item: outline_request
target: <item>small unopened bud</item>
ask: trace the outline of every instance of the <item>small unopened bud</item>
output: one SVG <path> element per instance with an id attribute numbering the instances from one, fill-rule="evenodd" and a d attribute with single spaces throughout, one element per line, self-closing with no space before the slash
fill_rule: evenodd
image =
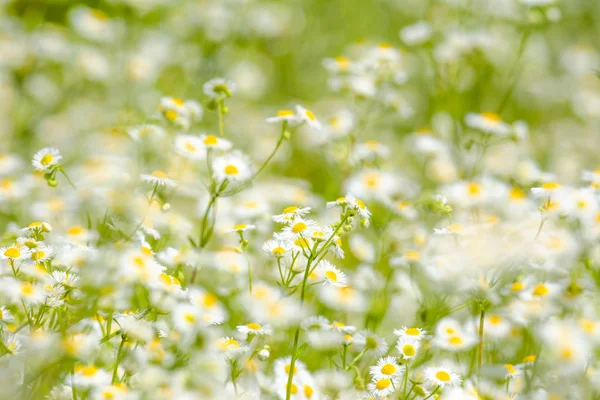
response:
<path id="1" fill-rule="evenodd" d="M 213 111 L 217 109 L 217 102 L 215 100 L 211 100 L 206 104 L 206 108 Z"/>
<path id="2" fill-rule="evenodd" d="M 289 140 L 291 137 L 291 132 L 287 130 L 286 129 L 283 133 L 283 135 L 284 139 Z"/>
<path id="3" fill-rule="evenodd" d="M 368 219 L 363 219 L 360 221 L 361 227 L 366 228 L 368 228 L 370 224 L 370 220 Z"/>
<path id="4" fill-rule="evenodd" d="M 58 185 L 58 181 L 54 179 L 48 179 L 47 183 L 48 183 L 49 186 L 53 187 L 57 187 Z"/>
<path id="5" fill-rule="evenodd" d="M 41 228 L 42 232 L 51 232 L 53 228 L 52 227 L 49 223 L 44 222 L 41 224 Z"/>
<path id="6" fill-rule="evenodd" d="M 270 356 L 270 352 L 268 346 L 265 346 L 264 348 L 260 350 L 257 354 L 258 359 L 262 361 L 266 361 Z"/>
<path id="7" fill-rule="evenodd" d="M 353 217 L 348 217 L 347 219 L 347 223 L 350 224 L 352 224 L 354 221 Z"/>
<path id="8" fill-rule="evenodd" d="M 161 208 L 162 212 L 166 213 L 170 211 L 171 207 L 170 203 L 164 203 Z"/>
<path id="9" fill-rule="evenodd" d="M 227 114 L 229 112 L 229 108 L 226 106 L 222 106 L 221 111 L 222 109 L 222 114 Z"/>
<path id="10" fill-rule="evenodd" d="M 426 394 L 425 390 L 419 385 L 416 385 L 412 387 L 414 391 L 419 397 L 424 397 Z"/>
<path id="11" fill-rule="evenodd" d="M 352 225 L 348 224 L 346 224 L 345 226 L 344 224 L 343 230 L 346 232 L 350 232 L 352 229 Z"/>

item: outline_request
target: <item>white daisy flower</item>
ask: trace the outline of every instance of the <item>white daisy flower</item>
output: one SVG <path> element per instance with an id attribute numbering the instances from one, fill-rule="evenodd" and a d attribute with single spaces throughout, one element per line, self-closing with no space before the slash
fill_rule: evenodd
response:
<path id="1" fill-rule="evenodd" d="M 539 187 L 535 187 L 531 188 L 531 192 L 534 196 L 539 197 L 549 197 L 558 193 L 561 191 L 562 187 L 559 183 L 555 182 L 546 182 Z"/>
<path id="2" fill-rule="evenodd" d="M 424 370 L 424 378 L 426 382 L 431 386 L 435 387 L 439 386 L 443 388 L 447 386 L 455 386 L 463 382 L 459 375 L 444 367 L 429 367 Z"/>
<path id="3" fill-rule="evenodd" d="M 223 151 L 229 151 L 232 147 L 232 143 L 227 140 L 214 135 L 208 135 L 204 134 L 200 136 L 200 140 L 201 140 L 206 149 L 213 149 Z"/>
<path id="4" fill-rule="evenodd" d="M 413 327 L 408 327 L 404 326 L 400 329 L 396 329 L 392 332 L 400 338 L 407 337 L 414 338 L 418 340 L 423 340 L 429 338 L 427 331 L 421 328 Z"/>
<path id="5" fill-rule="evenodd" d="M 177 185 L 176 182 L 168 177 L 167 174 L 160 170 L 156 170 L 149 174 L 141 174 L 140 176 L 143 181 L 152 185 L 160 187 L 173 188 Z"/>
<path id="6" fill-rule="evenodd" d="M 273 257 L 282 257 L 287 254 L 288 254 L 292 247 L 292 246 L 288 241 L 282 240 L 269 240 L 262 245 L 262 250 L 269 255 Z"/>
<path id="7" fill-rule="evenodd" d="M 326 283 L 336 287 L 342 287 L 346 286 L 346 278 L 345 274 L 326 260 L 322 260 L 318 265 L 319 275 L 322 275 L 324 278 Z"/>
<path id="8" fill-rule="evenodd" d="M 244 232 L 257 229 L 256 228 L 256 226 L 251 224 L 245 224 L 241 223 L 234 226 L 230 229 L 225 232 L 229 233 L 240 232 Z"/>
<path id="9" fill-rule="evenodd" d="M 212 98 L 217 98 L 222 96 L 231 97 L 235 93 L 237 89 L 237 85 L 233 82 L 229 80 L 222 78 L 214 78 L 204 83 L 203 88 L 204 93 L 208 96 Z"/>
<path id="10" fill-rule="evenodd" d="M 362 330 L 354 335 L 353 340 L 353 344 L 359 352 L 364 350 L 371 351 L 378 355 L 381 355 L 386 353 L 388 349 L 388 345 L 385 339 L 367 330 Z"/>
<path id="11" fill-rule="evenodd" d="M 400 353 L 403 359 L 408 360 L 415 358 L 417 354 L 420 347 L 420 341 L 415 338 L 407 336 L 402 336 L 404 337 L 399 338 L 396 345 L 396 348 Z"/>
<path id="12" fill-rule="evenodd" d="M 379 379 L 395 377 L 401 375 L 404 371 L 404 367 L 398 365 L 396 357 L 388 356 L 380 358 L 375 366 L 370 366 L 369 369 L 371 376 L 375 379 Z"/>
<path id="13" fill-rule="evenodd" d="M 512 132 L 512 126 L 502 120 L 502 118 L 497 114 L 489 112 L 484 112 L 482 113 L 469 113 L 465 118 L 466 125 L 473 129 L 481 131 L 485 133 L 502 136 L 509 136 Z"/>
<path id="14" fill-rule="evenodd" d="M 14 245 L 12 246 L 4 247 L 0 247 L 0 259 L 21 260 L 27 258 L 31 255 L 30 250 L 26 247 L 22 247 Z"/>
<path id="15" fill-rule="evenodd" d="M 306 122 L 311 128 L 316 130 L 320 130 L 322 127 L 321 123 L 319 122 L 313 112 L 307 109 L 306 109 L 299 105 L 297 105 L 296 108 L 298 116 L 298 118 L 302 121 Z"/>
<path id="16" fill-rule="evenodd" d="M 202 139 L 196 136 L 184 134 L 178 134 L 175 139 L 175 149 L 177 153 L 186 158 L 192 160 L 200 160 L 205 158 L 206 154 L 206 150 Z"/>
<path id="17" fill-rule="evenodd" d="M 44 148 L 35 153 L 32 161 L 32 165 L 35 170 L 42 171 L 48 171 L 52 167 L 57 165 L 62 158 L 62 157 L 58 149 L 47 147 L 49 148 Z"/>
<path id="18" fill-rule="evenodd" d="M 310 213 L 311 207 L 305 207 L 289 206 L 284 209 L 281 214 L 275 215 L 271 218 L 276 222 L 281 223 L 291 223 L 295 218 L 299 217 L 303 217 L 309 213 Z"/>
<path id="19" fill-rule="evenodd" d="M 251 178 L 252 174 L 251 168 L 245 157 L 241 153 L 237 153 L 228 154 L 215 159 L 212 166 L 214 177 L 219 182 L 223 182 L 226 180 L 232 183 L 244 182 Z"/>
<path id="20" fill-rule="evenodd" d="M 398 385 L 398 381 L 392 377 L 390 378 L 386 377 L 377 379 L 376 377 L 367 387 L 367 390 L 377 396 L 384 398 L 386 398 L 395 392 L 396 388 Z"/>
<path id="21" fill-rule="evenodd" d="M 246 335 L 256 335 L 260 336 L 271 335 L 273 331 L 270 325 L 266 324 L 267 325 L 261 325 L 257 323 L 249 323 L 245 325 L 240 325 L 236 327 L 239 332 Z"/>
<path id="22" fill-rule="evenodd" d="M 270 117 L 266 118 L 267 122 L 272 124 L 281 122 L 286 121 L 290 123 L 294 123 L 299 121 L 299 117 L 291 110 L 283 109 L 285 110 L 282 110 L 278 111 L 275 117 Z"/>
<path id="23" fill-rule="evenodd" d="M 308 219 L 300 218 L 296 218 L 293 222 L 283 228 L 281 233 L 281 237 L 289 240 L 293 240 L 305 238 L 308 236 L 311 227 L 313 227 L 316 223 L 315 221 Z"/>

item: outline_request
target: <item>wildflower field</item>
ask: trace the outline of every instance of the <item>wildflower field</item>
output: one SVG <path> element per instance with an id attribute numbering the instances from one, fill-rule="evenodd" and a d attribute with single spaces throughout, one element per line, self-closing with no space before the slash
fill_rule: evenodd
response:
<path id="1" fill-rule="evenodd" d="M 600 2 L 595 0 L 144 0 L 4 0 L 0 2 L 0 399 L 105 400 L 428 400 L 599 400 L 600 392 Z"/>

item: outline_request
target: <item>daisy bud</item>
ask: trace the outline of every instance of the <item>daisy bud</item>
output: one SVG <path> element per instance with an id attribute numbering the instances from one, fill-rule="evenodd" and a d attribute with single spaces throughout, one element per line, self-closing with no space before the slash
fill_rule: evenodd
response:
<path id="1" fill-rule="evenodd" d="M 213 99 L 206 104 L 206 108 L 209 110 L 213 110 L 213 111 L 217 109 L 217 102 Z"/>
<path id="2" fill-rule="evenodd" d="M 352 224 L 353 222 L 353 217 L 349 217 L 347 220 L 347 222 L 348 224 Z"/>
<path id="3" fill-rule="evenodd" d="M 416 396 L 422 397 L 426 396 L 426 393 L 423 388 L 419 385 L 415 385 L 413 388 L 414 392 L 418 395 Z"/>
<path id="4" fill-rule="evenodd" d="M 169 212 L 171 208 L 171 207 L 170 203 L 166 203 L 162 205 L 161 210 L 165 213 Z"/>
<path id="5" fill-rule="evenodd" d="M 259 351 L 257 355 L 260 361 L 266 361 L 270 356 L 269 346 L 265 346 L 264 348 Z"/>
<path id="6" fill-rule="evenodd" d="M 44 232 L 51 232 L 53 228 L 52 227 L 49 223 L 43 222 L 41 225 L 41 230 Z"/>
<path id="7" fill-rule="evenodd" d="M 363 219 L 360 221 L 361 227 L 366 228 L 368 228 L 370 225 L 370 220 L 366 219 Z"/>
<path id="8" fill-rule="evenodd" d="M 287 130 L 286 129 L 283 133 L 283 135 L 284 139 L 289 140 L 291 137 L 291 132 Z"/>
<path id="9" fill-rule="evenodd" d="M 352 230 L 352 226 L 350 224 L 346 224 L 343 228 L 344 231 L 346 232 L 350 232 Z"/>
<path id="10" fill-rule="evenodd" d="M 227 114 L 229 112 L 229 108 L 226 106 L 222 106 L 221 111 L 222 109 L 222 114 Z"/>
<path id="11" fill-rule="evenodd" d="M 48 183 L 49 186 L 53 187 L 57 187 L 58 185 L 58 181 L 54 179 L 48 179 L 47 183 Z"/>

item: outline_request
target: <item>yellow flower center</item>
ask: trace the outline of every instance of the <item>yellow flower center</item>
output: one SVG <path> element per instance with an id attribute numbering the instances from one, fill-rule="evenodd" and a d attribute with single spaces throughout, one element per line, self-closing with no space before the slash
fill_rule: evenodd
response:
<path id="1" fill-rule="evenodd" d="M 475 196 L 480 194 L 481 193 L 481 189 L 479 184 L 474 182 L 470 182 L 468 185 L 468 193 L 471 195 Z"/>
<path id="2" fill-rule="evenodd" d="M 178 114 L 176 111 L 172 110 L 169 110 L 165 111 L 164 115 L 167 120 L 172 121 L 176 120 L 178 118 Z"/>
<path id="3" fill-rule="evenodd" d="M 45 254 L 43 251 L 36 251 L 38 252 L 33 252 L 31 258 L 34 260 L 39 260 L 44 258 Z"/>
<path id="4" fill-rule="evenodd" d="M 516 292 L 520 291 L 524 289 L 524 284 L 521 282 L 514 282 L 511 286 L 511 291 Z"/>
<path id="5" fill-rule="evenodd" d="M 495 315 L 491 315 L 493 316 L 490 316 L 490 323 L 493 325 L 497 325 L 503 322 L 503 318 L 499 316 Z"/>
<path id="6" fill-rule="evenodd" d="M 307 229 L 307 225 L 305 223 L 301 222 L 298 222 L 300 223 L 296 223 L 292 228 L 292 230 L 294 233 L 298 233 L 302 232 Z"/>
<path id="7" fill-rule="evenodd" d="M 404 344 L 402 351 L 405 356 L 410 357 L 414 356 L 416 352 L 416 350 L 414 346 L 410 344 L 406 344 L 405 346 Z"/>
<path id="8" fill-rule="evenodd" d="M 304 389 L 303 389 L 305 397 L 310 398 L 311 398 L 313 394 L 313 390 L 311 386 L 307 385 L 304 385 Z"/>
<path id="9" fill-rule="evenodd" d="M 536 358 L 536 356 L 534 355 L 529 355 L 525 357 L 524 357 L 522 361 L 525 363 L 531 363 L 535 362 Z"/>
<path id="10" fill-rule="evenodd" d="M 549 289 L 543 284 L 538 284 L 534 289 L 533 293 L 535 296 L 539 296 L 542 297 L 548 294 L 549 293 Z"/>
<path id="11" fill-rule="evenodd" d="M 25 295 L 32 295 L 34 290 L 32 284 L 28 282 L 26 282 L 22 284 L 21 289 L 21 293 Z"/>
<path id="12" fill-rule="evenodd" d="M 238 224 L 233 227 L 234 230 L 244 230 L 246 228 L 246 224 Z"/>
<path id="13" fill-rule="evenodd" d="M 187 313 L 184 315 L 184 319 L 188 322 L 190 323 L 194 323 L 196 322 L 196 318 L 193 314 Z"/>
<path id="14" fill-rule="evenodd" d="M 297 394 L 298 390 L 297 386 L 296 385 L 292 383 L 290 389 L 290 393 L 293 394 Z"/>
<path id="15" fill-rule="evenodd" d="M 49 165 L 53 161 L 53 157 L 52 154 L 46 154 L 40 161 L 41 164 L 45 166 Z"/>
<path id="16" fill-rule="evenodd" d="M 330 280 L 336 282 L 337 282 L 338 278 L 336 273 L 334 271 L 330 270 L 329 270 L 325 272 L 325 276 Z"/>
<path id="17" fill-rule="evenodd" d="M 185 146 L 184 144 L 185 149 L 191 152 L 195 152 L 197 150 L 196 147 L 189 142 L 185 142 Z"/>
<path id="18" fill-rule="evenodd" d="M 250 329 L 255 330 L 259 330 L 263 327 L 262 326 L 256 323 L 250 323 L 246 326 Z"/>
<path id="19" fill-rule="evenodd" d="M 508 373 L 512 375 L 516 374 L 517 372 L 516 368 L 511 364 L 505 364 L 504 366 Z"/>
<path id="20" fill-rule="evenodd" d="M 292 206 L 285 208 L 283 211 L 283 213 L 288 214 L 295 212 L 298 208 L 297 206 Z"/>
<path id="21" fill-rule="evenodd" d="M 160 171 L 153 171 L 151 175 L 154 177 L 161 179 L 167 179 L 167 176 L 164 172 Z"/>
<path id="22" fill-rule="evenodd" d="M 203 302 L 206 307 L 210 307 L 214 306 L 217 302 L 217 297 L 210 293 L 207 293 L 204 297 Z"/>
<path id="23" fill-rule="evenodd" d="M 20 252 L 17 248 L 11 247 L 12 248 L 8 248 L 4 253 L 5 256 L 11 258 L 16 258 L 20 257 Z"/>
<path id="24" fill-rule="evenodd" d="M 290 364 L 286 364 L 284 368 L 286 374 L 289 374 L 290 372 L 290 368 L 291 368 Z M 295 375 L 298 371 L 297 367 L 295 366 L 294 365 L 294 370 L 293 374 Z"/>
<path id="25" fill-rule="evenodd" d="M 98 368 L 94 366 L 86 366 L 81 370 L 81 374 L 84 376 L 88 377 L 90 376 L 94 376 L 98 370 Z"/>
<path id="26" fill-rule="evenodd" d="M 435 375 L 436 378 L 440 381 L 445 382 L 449 382 L 451 379 L 450 374 L 444 371 L 438 371 Z"/>
<path id="27" fill-rule="evenodd" d="M 272 250 L 272 254 L 277 255 L 283 255 L 285 253 L 285 249 L 281 247 L 277 247 Z"/>
<path id="28" fill-rule="evenodd" d="M 291 110 L 281 110 L 277 112 L 277 117 L 290 117 L 294 116 L 294 112 Z"/>
<path id="29" fill-rule="evenodd" d="M 350 62 L 349 58 L 342 56 L 338 56 L 334 59 L 337 63 L 339 68 L 343 69 L 347 69 L 350 63 Z"/>
<path id="30" fill-rule="evenodd" d="M 388 364 L 383 365 L 381 369 L 381 373 L 386 375 L 390 375 L 395 373 L 397 369 L 395 365 L 391 364 L 387 363 Z"/>
<path id="31" fill-rule="evenodd" d="M 205 137 L 203 141 L 205 145 L 209 146 L 213 146 L 218 144 L 218 138 L 214 135 L 209 135 Z"/>
<path id="32" fill-rule="evenodd" d="M 420 334 L 420 330 L 417 328 L 409 328 L 405 330 L 405 332 L 406 334 L 412 336 L 419 336 Z"/>
<path id="33" fill-rule="evenodd" d="M 487 119 L 493 122 L 498 122 L 502 121 L 502 119 L 498 114 L 491 112 L 484 112 L 480 114 Z"/>
<path id="34" fill-rule="evenodd" d="M 454 345 L 461 345 L 463 342 L 462 338 L 458 336 L 451 336 L 448 340 L 449 344 Z"/>
<path id="35" fill-rule="evenodd" d="M 405 259 L 409 261 L 416 261 L 420 260 L 421 257 L 420 252 L 412 250 L 408 251 L 404 254 Z"/>
<path id="36" fill-rule="evenodd" d="M 376 382 L 376 388 L 379 390 L 381 390 L 385 389 L 391 385 L 391 383 L 390 379 L 381 379 Z"/>
<path id="37" fill-rule="evenodd" d="M 516 201 L 524 199 L 526 196 L 525 192 L 520 188 L 516 187 L 513 187 L 510 192 L 509 197 L 511 200 Z"/>
<path id="38" fill-rule="evenodd" d="M 315 121 L 316 119 L 315 115 L 314 114 L 314 113 L 309 110 L 305 110 L 305 114 L 310 120 Z"/>
<path id="39" fill-rule="evenodd" d="M 555 190 L 559 188 L 560 186 L 561 185 L 556 182 L 547 182 L 542 185 L 542 188 L 546 190 Z"/>
<path id="40" fill-rule="evenodd" d="M 228 165 L 224 168 L 224 172 L 228 175 L 237 175 L 239 172 L 238 168 L 234 165 L 230 165 L 232 164 Z"/>
<path id="41" fill-rule="evenodd" d="M 70 235 L 79 235 L 83 233 L 84 232 L 84 228 L 80 226 L 73 226 L 69 228 L 67 232 Z"/>
<path id="42" fill-rule="evenodd" d="M 172 101 L 176 104 L 180 106 L 183 106 L 185 102 L 183 102 L 185 101 L 179 98 L 171 98 Z"/>

